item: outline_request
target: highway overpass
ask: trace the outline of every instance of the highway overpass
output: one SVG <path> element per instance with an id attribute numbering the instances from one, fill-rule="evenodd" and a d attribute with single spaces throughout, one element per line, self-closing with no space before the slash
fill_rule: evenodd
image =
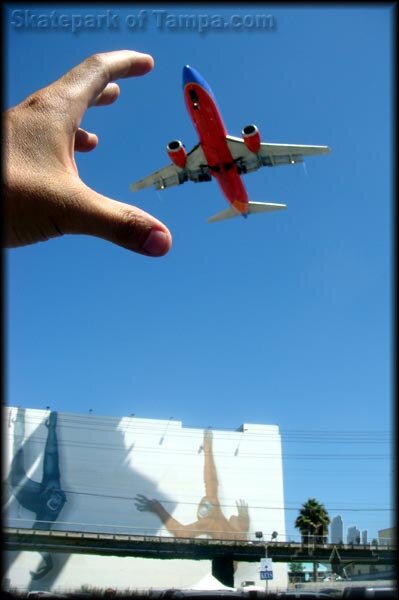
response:
<path id="1" fill-rule="evenodd" d="M 333 570 L 337 572 L 350 563 L 385 565 L 396 564 L 396 546 L 312 544 L 307 545 L 295 542 L 261 541 L 232 541 L 209 539 L 190 539 L 161 536 L 148 536 L 70 531 L 45 530 L 18 528 L 3 528 L 4 549 L 10 551 L 27 551 L 72 553 L 166 559 L 212 560 L 214 575 L 226 585 L 231 585 L 234 561 L 258 562 L 267 555 L 276 562 L 308 562 L 331 563 Z"/>

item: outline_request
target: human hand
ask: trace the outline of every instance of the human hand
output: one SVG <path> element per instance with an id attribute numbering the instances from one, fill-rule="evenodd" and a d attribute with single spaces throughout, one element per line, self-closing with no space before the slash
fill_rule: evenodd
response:
<path id="1" fill-rule="evenodd" d="M 155 499 L 150 500 L 146 496 L 141 494 L 137 494 L 134 500 L 135 505 L 137 509 L 137 510 L 141 511 L 156 512 L 156 508 L 159 504 L 159 502 Z"/>
<path id="2" fill-rule="evenodd" d="M 6 112 L 4 121 L 5 153 L 4 185 L 5 191 L 4 215 L 5 221 L 5 246 L 10 247 L 22 246 L 69 233 L 94 235 L 136 252 L 150 256 L 160 256 L 166 254 L 171 246 L 171 234 L 165 225 L 147 213 L 137 208 L 103 196 L 85 185 L 79 177 L 73 151 L 91 151 L 99 143 L 96 135 L 80 128 L 80 123 L 88 107 L 109 105 L 118 98 L 120 91 L 115 79 L 144 75 L 153 68 L 153 58 L 149 55 L 127 50 L 92 55 L 50 85 L 34 93 L 18 105 Z"/>
<path id="3" fill-rule="evenodd" d="M 247 517 L 248 515 L 248 505 L 244 500 L 240 499 L 239 501 L 236 501 L 236 504 L 239 517 Z"/>

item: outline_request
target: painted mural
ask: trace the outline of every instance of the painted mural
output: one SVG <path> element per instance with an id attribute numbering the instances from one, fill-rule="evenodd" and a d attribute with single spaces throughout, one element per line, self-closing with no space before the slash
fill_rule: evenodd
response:
<path id="1" fill-rule="evenodd" d="M 8 492 L 13 494 L 17 502 L 28 511 L 33 513 L 35 518 L 31 528 L 49 530 L 58 517 L 66 501 L 66 496 L 61 488 L 56 429 L 57 419 L 57 413 L 52 411 L 45 422 L 48 432 L 43 454 L 43 471 L 41 481 L 35 481 L 27 476 L 25 465 L 24 447 L 25 431 L 25 410 L 17 409 L 14 421 L 14 451 L 8 479 Z M 49 573 L 53 567 L 53 561 L 50 553 L 41 553 L 42 561 L 36 570 L 30 572 L 32 579 L 37 581 Z"/>
<path id="2" fill-rule="evenodd" d="M 204 480 L 205 494 L 199 501 L 197 512 L 197 520 L 191 523 L 183 525 L 170 515 L 161 503 L 156 499 L 149 500 L 145 495 L 138 494 L 135 499 L 136 508 L 140 511 L 147 511 L 156 514 L 169 532 L 176 537 L 194 538 L 203 535 L 216 539 L 233 540 L 242 540 L 247 538 L 249 527 L 248 506 L 243 499 L 236 502 L 238 515 L 233 515 L 226 519 L 221 507 L 218 495 L 219 483 L 213 455 L 212 441 L 213 435 L 211 430 L 205 430 L 203 443 L 204 463 Z"/>
<path id="3" fill-rule="evenodd" d="M 277 426 L 245 424 L 236 431 L 184 428 L 180 421 L 147 419 L 99 417 L 11 407 L 5 409 L 6 453 L 5 482 L 6 525 L 43 529 L 73 530 L 233 540 L 254 539 L 256 531 L 285 533 L 281 444 Z M 158 587 L 191 587 L 211 572 L 211 561 L 185 561 L 71 555 L 58 553 L 8 552 L 4 577 L 12 584 L 27 590 L 60 589 L 67 590 L 74 586 L 111 586 L 120 589 L 145 589 L 154 584 L 153 575 L 156 569 Z M 258 564 L 238 563 L 235 567 L 236 585 L 249 580 L 259 584 Z M 277 565 L 276 582 L 284 586 L 286 579 L 285 569 Z"/>

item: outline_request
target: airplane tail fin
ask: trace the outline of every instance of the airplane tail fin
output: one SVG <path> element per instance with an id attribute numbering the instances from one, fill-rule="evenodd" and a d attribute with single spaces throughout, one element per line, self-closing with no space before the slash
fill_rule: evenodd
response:
<path id="1" fill-rule="evenodd" d="M 226 209 L 209 218 L 208 218 L 207 222 L 210 223 L 227 219 L 238 216 L 242 216 L 246 217 L 249 214 L 264 212 L 268 212 L 281 209 L 286 208 L 285 204 L 270 203 L 254 202 L 250 201 L 248 204 L 248 213 L 242 214 L 232 207 Z"/>

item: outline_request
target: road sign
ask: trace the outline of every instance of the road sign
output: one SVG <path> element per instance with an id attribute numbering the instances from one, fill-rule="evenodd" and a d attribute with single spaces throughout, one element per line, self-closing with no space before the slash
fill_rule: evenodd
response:
<path id="1" fill-rule="evenodd" d="M 260 579 L 263 580 L 272 580 L 273 578 L 273 562 L 271 558 L 262 558 L 260 561 Z"/>
<path id="2" fill-rule="evenodd" d="M 272 558 L 264 558 L 260 559 L 260 570 L 263 571 L 272 571 L 273 569 L 273 562 Z"/>
<path id="3" fill-rule="evenodd" d="M 260 571 L 260 579 L 263 580 L 272 580 L 273 578 L 273 572 L 271 571 Z"/>

